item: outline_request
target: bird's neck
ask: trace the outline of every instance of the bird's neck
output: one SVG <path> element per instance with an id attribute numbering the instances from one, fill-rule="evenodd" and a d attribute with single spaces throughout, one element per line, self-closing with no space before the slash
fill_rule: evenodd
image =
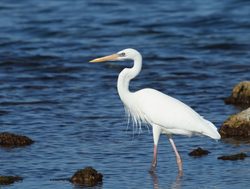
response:
<path id="1" fill-rule="evenodd" d="M 126 99 L 131 93 L 129 89 L 129 85 L 130 81 L 131 80 L 137 76 L 140 73 L 142 65 L 142 58 L 140 54 L 138 54 L 134 59 L 134 64 L 132 68 L 127 68 L 123 69 L 121 73 L 119 75 L 117 85 L 118 92 L 120 97 L 124 104 L 125 102 L 126 104 Z"/>

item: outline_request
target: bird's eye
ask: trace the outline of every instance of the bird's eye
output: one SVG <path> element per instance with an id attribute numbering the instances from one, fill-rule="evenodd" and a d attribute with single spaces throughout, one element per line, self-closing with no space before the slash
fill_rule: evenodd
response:
<path id="1" fill-rule="evenodd" d="M 124 57 L 126 54 L 123 52 L 119 54 L 121 57 Z"/>

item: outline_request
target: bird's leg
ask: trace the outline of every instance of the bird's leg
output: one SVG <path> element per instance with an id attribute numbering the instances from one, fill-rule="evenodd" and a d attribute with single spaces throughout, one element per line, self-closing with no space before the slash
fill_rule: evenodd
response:
<path id="1" fill-rule="evenodd" d="M 153 158 L 150 171 L 153 172 L 154 172 L 157 164 L 157 145 L 154 144 Z"/>
<path id="2" fill-rule="evenodd" d="M 182 165 L 182 161 L 180 156 L 178 152 L 174 142 L 172 138 L 170 137 L 169 136 L 169 140 L 175 153 L 176 157 L 176 161 L 178 166 L 179 174 L 180 175 L 182 175 L 183 171 Z"/>
<path id="3" fill-rule="evenodd" d="M 161 128 L 157 125 L 152 125 L 153 129 L 153 135 L 154 145 L 153 158 L 151 166 L 150 172 L 154 172 L 157 164 L 157 155 L 158 143 L 161 131 Z"/>

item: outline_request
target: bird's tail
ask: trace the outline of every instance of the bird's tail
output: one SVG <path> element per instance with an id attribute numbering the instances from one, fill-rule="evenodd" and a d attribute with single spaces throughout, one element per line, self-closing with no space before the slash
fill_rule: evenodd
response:
<path id="1" fill-rule="evenodd" d="M 221 138 L 220 134 L 219 134 L 217 129 L 215 125 L 211 122 L 207 120 L 205 120 L 205 121 L 207 125 L 207 128 L 206 126 L 203 132 L 203 134 L 212 138 L 216 140 L 219 140 Z"/>

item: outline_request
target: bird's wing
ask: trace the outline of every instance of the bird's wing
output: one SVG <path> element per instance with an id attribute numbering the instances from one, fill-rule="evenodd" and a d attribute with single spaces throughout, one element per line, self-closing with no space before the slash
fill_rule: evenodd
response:
<path id="1" fill-rule="evenodd" d="M 150 123 L 158 125 L 162 127 L 167 131 L 174 134 L 189 134 L 198 133 L 202 134 L 218 139 L 219 135 L 216 128 L 212 123 L 208 121 L 203 118 L 190 107 L 178 100 L 156 90 L 152 89 L 143 89 L 138 91 L 133 94 L 135 98 L 138 109 L 144 113 L 147 119 Z"/>

